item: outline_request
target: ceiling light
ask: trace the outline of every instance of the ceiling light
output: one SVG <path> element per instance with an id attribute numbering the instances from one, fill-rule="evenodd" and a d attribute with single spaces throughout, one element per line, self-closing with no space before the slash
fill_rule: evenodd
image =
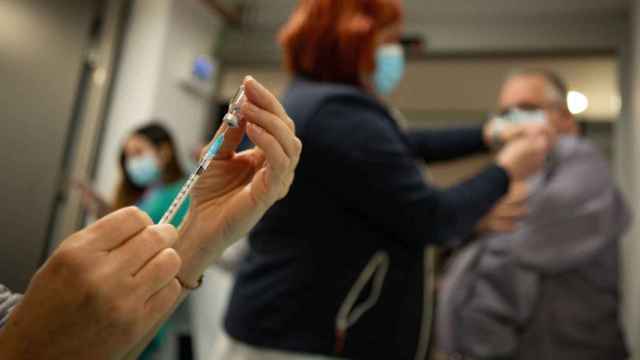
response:
<path id="1" fill-rule="evenodd" d="M 583 93 L 576 91 L 569 91 L 567 97 L 567 102 L 569 110 L 573 115 L 582 113 L 588 109 L 589 105 L 589 101 L 587 97 Z"/>

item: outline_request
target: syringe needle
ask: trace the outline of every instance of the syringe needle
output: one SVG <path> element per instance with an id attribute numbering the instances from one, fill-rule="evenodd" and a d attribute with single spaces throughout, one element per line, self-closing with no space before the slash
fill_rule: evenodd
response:
<path id="1" fill-rule="evenodd" d="M 221 149 L 224 142 L 225 135 L 230 127 L 234 128 L 239 126 L 240 116 L 240 107 L 245 100 L 244 85 L 240 87 L 229 103 L 229 108 L 227 114 L 223 117 L 223 122 L 219 130 L 219 134 L 215 138 L 200 161 L 197 168 L 189 177 L 161 219 L 159 224 L 165 224 L 170 222 L 181 207 L 197 181 L 202 174 L 208 167 L 213 159 Z"/>
<path id="2" fill-rule="evenodd" d="M 216 137 L 205 155 L 200 162 L 197 168 L 189 177 L 161 219 L 159 224 L 163 224 L 170 223 L 173 218 L 180 208 L 190 193 L 193 187 L 201 175 L 208 167 L 212 160 L 217 154 L 221 148 L 224 141 L 224 137 L 228 128 L 224 128 L 220 134 Z"/>

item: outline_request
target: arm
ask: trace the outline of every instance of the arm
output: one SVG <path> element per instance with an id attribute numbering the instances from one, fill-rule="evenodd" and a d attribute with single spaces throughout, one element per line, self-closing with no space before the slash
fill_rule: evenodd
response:
<path id="1" fill-rule="evenodd" d="M 323 108 L 305 131 L 311 135 L 307 142 L 306 161 L 318 162 L 316 179 L 325 183 L 326 188 L 365 216 L 372 223 L 388 232 L 394 238 L 404 241 L 436 243 L 443 243 L 451 239 L 466 236 L 477 222 L 507 191 L 509 178 L 501 166 L 491 165 L 475 177 L 457 186 L 443 190 L 437 189 L 425 183 L 411 152 L 402 141 L 401 135 L 381 114 L 364 105 L 343 101 L 334 101 Z M 328 168 L 332 173 L 326 174 Z"/>
<path id="2" fill-rule="evenodd" d="M 443 291 L 444 296 L 439 315 L 443 320 L 438 324 L 440 331 L 454 335 L 441 345 L 443 350 L 450 353 L 460 353 L 476 359 L 516 359 L 525 330 L 532 325 L 532 318 L 541 300 L 541 277 L 533 270 L 523 266 L 510 254 L 508 241 L 496 242 L 487 245 L 487 239 L 483 239 L 480 243 L 475 244 L 457 259 L 465 268 L 459 274 L 449 273 Z"/>
<path id="3" fill-rule="evenodd" d="M 490 121 L 482 126 L 436 130 L 411 130 L 406 134 L 407 144 L 414 157 L 420 158 L 427 162 L 433 162 L 451 160 L 478 153 L 486 152 L 492 147 L 497 147 L 524 137 L 534 135 L 544 129 L 538 124 L 518 124 L 500 125 L 495 121 Z M 547 139 L 552 140 L 555 136 L 550 129 L 544 126 Z"/>
<path id="4" fill-rule="evenodd" d="M 0 353 L 3 359 L 121 359 L 127 352 L 175 302 L 181 289 L 175 278 L 182 261 L 171 247 L 177 237 L 177 231 L 169 225 L 153 225 L 147 215 L 134 208 L 125 208 L 108 215 L 87 228 L 74 234 L 63 242 L 32 278 L 24 296 L 11 312 L 5 324 L 0 330 Z"/>
<path id="5" fill-rule="evenodd" d="M 422 159 L 427 162 L 433 162 L 451 160 L 478 153 L 486 152 L 489 150 L 482 125 L 476 127 L 434 130 L 411 130 L 406 135 L 411 153 L 416 157 Z"/>
<path id="6" fill-rule="evenodd" d="M 592 258 L 613 241 L 620 239 L 629 227 L 630 213 L 611 177 L 608 162 L 587 142 L 577 142 L 572 145 L 568 139 L 560 142 L 555 154 L 556 162 L 544 185 L 531 201 L 532 215 L 525 225 L 520 228 L 514 237 L 513 250 L 519 260 L 541 272 L 554 274 L 563 271 L 567 271 Z"/>
<path id="7" fill-rule="evenodd" d="M 91 214 L 97 218 L 100 218 L 106 215 L 115 210 L 111 204 L 105 199 L 87 183 L 81 180 L 77 179 L 71 179 L 72 188 L 76 189 L 80 191 L 82 195 L 82 201 L 83 205 Z"/>
<path id="8" fill-rule="evenodd" d="M 210 168 L 204 172 L 192 191 L 190 209 L 179 230 L 179 240 L 175 247 L 183 261 L 178 278 L 190 287 L 195 287 L 206 268 L 215 262 L 229 246 L 248 233 L 272 205 L 287 194 L 300 156 L 301 144 L 295 135 L 293 123 L 275 97 L 252 78 L 247 78 L 244 83 L 247 101 L 242 107 L 243 124 L 238 128 L 230 129 L 225 136 L 225 141 Z M 168 311 L 164 316 L 128 354 L 126 359 L 136 359 L 172 311 Z M 234 153 L 246 132 L 256 147 L 239 153 Z M 184 290 L 177 303 L 185 299 L 187 294 Z"/>

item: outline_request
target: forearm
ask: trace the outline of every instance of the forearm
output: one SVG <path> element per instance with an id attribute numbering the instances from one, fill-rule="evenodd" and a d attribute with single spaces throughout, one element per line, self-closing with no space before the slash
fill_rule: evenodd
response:
<path id="1" fill-rule="evenodd" d="M 178 300 L 174 306 L 162 319 L 162 320 L 155 324 L 149 332 L 136 344 L 134 348 L 130 350 L 123 360 L 135 360 L 139 358 L 142 353 L 153 339 L 158 332 L 162 326 L 171 316 L 175 311 L 178 306 L 185 300 L 188 295 L 189 291 L 184 289 Z"/>
<path id="2" fill-rule="evenodd" d="M 0 353 L 3 359 L 8 356 L 7 360 L 18 359 L 24 352 L 20 350 L 20 343 L 24 345 L 24 339 L 19 338 L 14 331 L 7 330 L 5 326 L 13 308 L 17 306 L 23 296 L 11 293 L 5 286 L 0 285 Z"/>
<path id="3" fill-rule="evenodd" d="M 7 291 L 0 295 L 5 296 L 0 305 L 0 307 L 4 306 L 3 314 L 1 316 L 3 321 L 0 325 L 0 357 L 4 360 L 16 360 L 28 358 L 56 358 L 58 354 L 52 353 L 50 347 L 38 345 L 44 343 L 43 337 L 37 335 L 38 326 L 28 321 L 10 321 L 10 311 L 19 306 L 19 302 L 12 302 L 11 307 L 8 308 Z M 15 298 L 16 295 L 11 294 L 8 296 Z M 35 326 L 36 334 L 32 333 Z M 8 289 L 4 288 L 5 292 Z"/>
<path id="4" fill-rule="evenodd" d="M 200 219 L 193 212 L 189 212 L 179 229 L 179 240 L 174 247 L 182 259 L 182 266 L 178 276 L 183 283 L 190 285 L 196 285 L 198 281 L 206 269 L 222 256 L 223 252 L 232 241 L 225 241 L 222 236 L 214 242 L 209 239 L 201 239 L 199 234 L 208 233 L 200 227 L 212 225 L 208 222 Z"/>
<path id="5" fill-rule="evenodd" d="M 0 285 L 0 328 L 2 328 L 8 318 L 11 311 L 20 301 L 22 297 L 21 295 L 12 293 L 4 286 Z"/>
<path id="6" fill-rule="evenodd" d="M 486 137 L 482 127 L 471 127 L 469 128 L 446 129 L 440 130 L 417 130 L 411 131 L 406 134 L 410 148 L 414 156 L 429 162 L 452 160 L 458 158 L 488 151 L 486 143 Z"/>
<path id="7" fill-rule="evenodd" d="M 0 328 L 0 354 L 2 354 L 2 359 L 7 360 L 18 360 L 24 357 L 21 355 L 24 354 L 24 347 L 20 348 L 19 346 L 18 339 L 14 337 L 4 328 Z"/>
<path id="8" fill-rule="evenodd" d="M 438 227 L 445 230 L 436 233 L 440 235 L 439 242 L 444 244 L 452 240 L 461 240 L 471 234 L 478 223 L 497 203 L 508 191 L 510 180 L 505 170 L 496 165 L 491 165 L 474 177 L 460 184 L 444 190 L 440 194 L 441 209 L 437 223 Z"/>

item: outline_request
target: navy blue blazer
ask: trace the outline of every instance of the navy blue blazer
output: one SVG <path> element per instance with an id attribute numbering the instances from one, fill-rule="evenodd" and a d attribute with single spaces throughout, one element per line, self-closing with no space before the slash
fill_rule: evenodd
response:
<path id="1" fill-rule="evenodd" d="M 228 334 L 239 341 L 256 346 L 289 351 L 334 355 L 336 314 L 348 291 L 373 254 L 379 250 L 386 250 L 390 257 L 390 268 L 378 303 L 349 330 L 342 356 L 352 359 L 413 359 L 418 340 L 423 300 L 423 249 L 426 244 L 440 244 L 469 235 L 475 225 L 508 190 L 509 179 L 505 170 L 496 165 L 489 166 L 476 177 L 448 189 L 438 189 L 426 183 L 416 158 L 432 161 L 444 160 L 486 150 L 480 128 L 402 133 L 385 107 L 375 98 L 354 87 L 295 79 L 283 99 L 283 104 L 296 125 L 296 131 L 303 143 L 303 151 L 294 182 L 288 196 L 269 210 L 250 236 L 250 253 L 239 269 L 224 324 Z"/>

